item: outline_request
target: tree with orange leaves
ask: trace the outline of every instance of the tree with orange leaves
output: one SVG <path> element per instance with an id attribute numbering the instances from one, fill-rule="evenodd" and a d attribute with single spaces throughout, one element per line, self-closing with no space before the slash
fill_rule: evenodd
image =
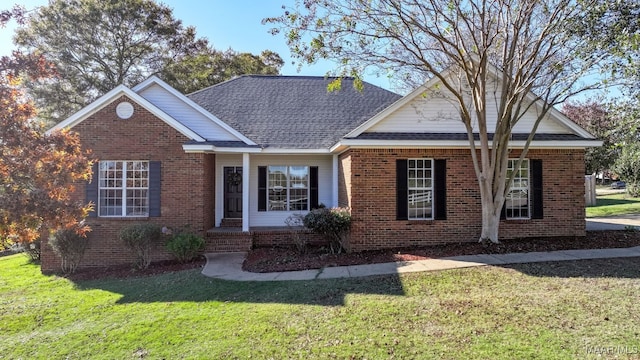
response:
<path id="1" fill-rule="evenodd" d="M 89 180 L 91 173 L 91 162 L 86 151 L 82 150 L 79 139 L 75 134 L 65 131 L 45 134 L 43 125 L 35 120 L 36 109 L 20 88 L 21 79 L 28 77 L 34 79 L 56 76 L 52 66 L 41 57 L 14 52 L 10 57 L 6 56 L 0 57 L 0 249 L 16 242 L 29 243 L 37 240 L 43 230 L 75 227 L 80 233 L 90 230 L 85 226 L 77 226 L 86 216 L 91 207 L 74 198 L 75 184 Z M 0 12 L 0 26 L 4 26 L 11 18 L 21 22 L 23 10 L 15 6 L 12 10 Z"/>

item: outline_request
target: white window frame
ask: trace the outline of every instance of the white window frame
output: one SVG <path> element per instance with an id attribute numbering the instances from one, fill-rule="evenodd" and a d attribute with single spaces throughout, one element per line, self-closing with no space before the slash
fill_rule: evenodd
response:
<path id="1" fill-rule="evenodd" d="M 104 160 L 99 162 L 98 171 L 98 198 L 97 207 L 98 217 L 124 218 L 129 217 L 149 217 L 150 210 L 149 195 L 150 167 L 149 161 L 141 160 Z M 103 191 L 113 191 L 120 194 L 112 198 L 121 201 L 120 208 L 120 214 L 102 214 L 102 202 L 107 200 L 103 195 Z M 104 177 L 106 169 L 103 169 L 103 165 L 112 163 L 117 165 L 120 164 L 122 173 L 120 178 L 121 186 L 108 186 L 107 180 L 116 181 L 119 179 L 113 177 Z M 144 177 L 132 178 L 127 178 L 131 172 L 140 170 L 128 171 L 128 164 L 133 164 L 136 163 L 142 163 L 146 164 L 146 179 Z M 127 212 L 129 200 L 140 199 L 147 205 L 138 207 L 143 211 Z M 136 186 L 128 183 L 128 180 L 142 180 L 147 186 Z M 127 195 L 130 190 L 137 193 L 144 192 L 146 196 L 131 197 Z"/>
<path id="2" fill-rule="evenodd" d="M 267 168 L 267 211 L 281 212 L 284 211 L 309 211 L 310 205 L 310 196 L 311 192 L 310 185 L 311 180 L 310 165 L 269 165 Z M 306 190 L 306 209 L 292 209 L 292 191 L 302 190 Z M 303 187 L 296 187 L 292 178 L 291 177 L 292 168 L 306 168 L 306 182 Z M 282 185 L 273 185 L 273 181 L 271 176 L 272 172 L 272 168 L 285 168 L 286 184 Z M 271 191 L 276 191 L 277 189 L 286 190 L 286 198 L 283 200 L 271 200 Z"/>
<path id="3" fill-rule="evenodd" d="M 523 159 L 520 169 L 516 169 L 514 168 L 518 161 L 517 157 L 516 159 L 508 159 L 507 182 L 512 171 L 517 171 L 517 174 L 515 175 L 507 193 L 505 201 L 505 216 L 507 220 L 527 220 L 531 219 L 532 206 L 531 197 L 531 171 L 529 159 Z M 522 193 L 520 192 L 525 191 L 527 195 L 526 200 L 527 204 L 526 209 L 526 216 L 522 215 L 523 206 L 513 206 L 522 201 L 523 197 L 513 197 L 514 192 Z M 524 169 L 526 169 L 526 176 L 522 176 L 521 174 Z M 511 215 L 509 209 L 512 208 Z M 518 211 L 518 215 L 514 214 Z"/>
<path id="4" fill-rule="evenodd" d="M 409 220 L 434 220 L 434 215 L 434 158 L 411 158 L 407 160 L 407 215 Z M 415 192 L 427 193 L 427 201 L 430 202 L 430 217 L 422 216 L 423 217 L 412 216 L 412 210 L 411 206 L 426 195 L 422 195 L 418 198 L 414 196 Z M 425 167 L 425 161 L 430 163 L 430 167 Z M 419 161 L 422 161 L 423 167 L 418 167 Z M 426 207 L 421 207 L 422 211 L 429 209 Z M 415 176 L 411 177 L 412 171 L 415 171 Z M 419 171 L 422 171 L 422 176 L 418 176 Z M 412 168 L 412 162 L 414 162 L 414 166 Z M 427 171 L 431 176 L 427 176 Z M 414 180 L 413 187 L 412 184 L 412 180 Z"/>

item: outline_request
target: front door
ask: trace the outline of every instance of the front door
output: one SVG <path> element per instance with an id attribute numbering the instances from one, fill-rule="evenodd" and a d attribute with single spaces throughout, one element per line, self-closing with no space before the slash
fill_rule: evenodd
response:
<path id="1" fill-rule="evenodd" d="M 242 167 L 224 167 L 224 218 L 242 218 Z"/>

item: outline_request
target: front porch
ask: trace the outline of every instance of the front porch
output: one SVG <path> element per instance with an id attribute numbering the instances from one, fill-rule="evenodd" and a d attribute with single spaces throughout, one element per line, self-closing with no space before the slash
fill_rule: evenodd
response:
<path id="1" fill-rule="evenodd" d="M 311 208 L 323 204 L 329 207 L 338 206 L 338 160 L 335 154 L 284 155 L 276 153 L 261 154 L 220 152 L 216 151 L 212 206 L 214 210 L 209 226 L 222 227 L 241 227 L 242 231 L 249 232 L 255 231 L 255 227 L 265 227 L 280 226 L 285 230 L 286 218 L 295 213 L 305 213 Z"/>
<path id="2" fill-rule="evenodd" d="M 243 231 L 242 227 L 218 227 L 210 229 L 206 231 L 205 244 L 205 253 L 232 252 L 244 252 L 256 247 L 283 247 L 294 246 L 297 237 L 303 237 L 310 244 L 317 245 L 324 244 L 326 241 L 323 237 L 303 227 L 273 226 L 259 226 L 255 227 L 250 227 L 248 231 Z"/>

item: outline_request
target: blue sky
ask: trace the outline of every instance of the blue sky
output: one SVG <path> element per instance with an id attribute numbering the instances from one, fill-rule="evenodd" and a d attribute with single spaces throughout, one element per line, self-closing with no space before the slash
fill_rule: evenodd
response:
<path id="1" fill-rule="evenodd" d="M 291 64 L 290 52 L 282 35 L 272 36 L 269 32 L 270 26 L 260 24 L 263 18 L 281 15 L 283 12 L 282 5 L 293 6 L 296 0 L 163 0 L 162 2 L 172 8 L 176 18 L 181 20 L 185 26 L 195 26 L 198 36 L 208 38 L 213 47 L 220 50 L 231 48 L 237 51 L 258 54 L 263 50 L 269 49 L 278 53 L 285 61 L 285 65 L 280 72 L 284 75 L 306 75 L 323 76 L 333 67 L 329 61 L 311 66 L 305 64 L 298 73 L 297 66 Z M 16 25 L 13 21 L 5 28 L 0 30 L 0 55 L 8 55 L 13 48 L 12 38 Z M 394 90 L 386 77 L 369 76 L 365 75 L 366 81 L 390 90 Z M 15 0 L 28 10 L 48 4 L 48 0 Z M 6 0 L 0 9 L 9 8 L 14 1 Z M 608 96 L 619 96 L 619 92 L 615 91 Z M 590 95 L 579 95 L 577 99 L 583 99 Z M 593 97 L 598 92 L 589 94 Z"/>
<path id="2" fill-rule="evenodd" d="M 290 52 L 282 35 L 274 36 L 268 33 L 271 26 L 260 24 L 263 18 L 281 15 L 283 11 L 282 6 L 286 4 L 292 6 L 296 0 L 163 0 L 162 2 L 172 8 L 175 18 L 182 20 L 184 25 L 195 27 L 199 36 L 208 38 L 213 47 L 220 50 L 231 48 L 237 51 L 258 54 L 263 50 L 269 49 L 278 53 L 286 62 L 281 72 L 285 75 L 308 75 L 323 76 L 332 68 L 332 64 L 327 62 L 311 66 L 305 65 L 298 73 L 297 66 L 291 64 Z M 13 21 L 4 29 L 0 29 L 0 55 L 8 55 L 13 48 L 12 38 L 16 25 Z M 15 2 L 22 5 L 28 10 L 40 6 L 48 4 L 48 0 L 24 0 Z M 367 76 L 365 80 L 390 90 L 389 80 L 383 77 Z M 6 6 L 3 2 L 2 8 L 9 8 L 10 1 Z"/>

